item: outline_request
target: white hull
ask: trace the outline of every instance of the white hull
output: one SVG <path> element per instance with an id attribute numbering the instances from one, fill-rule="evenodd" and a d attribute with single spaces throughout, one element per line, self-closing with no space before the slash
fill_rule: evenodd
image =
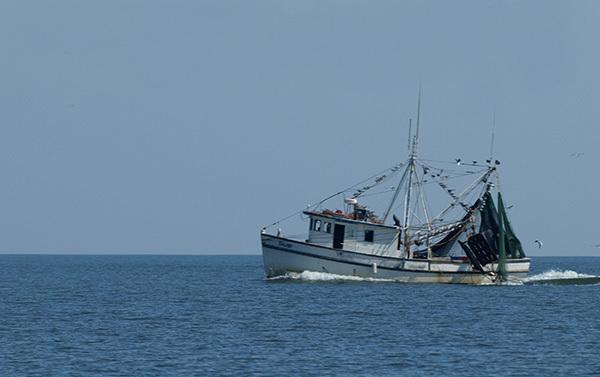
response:
<path id="1" fill-rule="evenodd" d="M 448 259 L 438 260 L 407 259 L 394 257 L 386 257 L 330 248 L 306 243 L 266 234 L 261 234 L 264 268 L 267 277 L 271 277 L 283 275 L 289 272 L 297 272 L 310 271 L 369 278 L 390 279 L 411 283 L 448 283 L 471 284 L 488 284 L 493 283 L 492 274 L 483 274 L 473 269 L 470 263 L 463 261 L 452 261 Z M 524 279 L 529 271 L 530 259 L 508 259 L 506 266 L 509 279 Z M 497 264 L 490 264 L 485 267 L 490 272 L 496 271 Z"/>

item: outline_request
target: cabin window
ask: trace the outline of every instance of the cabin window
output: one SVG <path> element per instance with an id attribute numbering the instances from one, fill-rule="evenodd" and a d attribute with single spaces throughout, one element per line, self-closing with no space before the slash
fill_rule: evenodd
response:
<path id="1" fill-rule="evenodd" d="M 314 219 L 311 218 L 310 221 L 309 230 L 314 230 Z"/>
<path id="2" fill-rule="evenodd" d="M 326 222 L 325 225 L 325 232 L 327 233 L 331 233 L 332 228 L 332 224 L 330 222 Z"/>
<path id="3" fill-rule="evenodd" d="M 314 225 L 314 230 L 317 231 L 321 231 L 321 220 L 315 220 Z"/>
<path id="4" fill-rule="evenodd" d="M 367 242 L 373 242 L 374 240 L 374 231 L 372 230 L 365 230 L 364 233 L 364 241 Z"/>

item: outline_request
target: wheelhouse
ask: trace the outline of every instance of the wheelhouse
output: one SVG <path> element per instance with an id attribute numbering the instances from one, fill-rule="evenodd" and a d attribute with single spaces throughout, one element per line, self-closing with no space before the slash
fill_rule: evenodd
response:
<path id="1" fill-rule="evenodd" d="M 309 229 L 307 243 L 328 247 L 340 250 L 363 252 L 375 252 L 378 254 L 387 254 L 398 249 L 399 228 L 396 226 L 390 226 L 372 222 L 365 218 L 355 214 L 349 214 L 339 211 L 335 212 L 329 211 L 316 212 L 310 211 L 306 211 L 303 213 L 309 217 Z"/>

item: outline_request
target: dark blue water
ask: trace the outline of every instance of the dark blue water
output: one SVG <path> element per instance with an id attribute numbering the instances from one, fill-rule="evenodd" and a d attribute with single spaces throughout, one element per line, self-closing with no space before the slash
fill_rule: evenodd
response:
<path id="1" fill-rule="evenodd" d="M 345 375 L 466 376 L 482 375 L 541 376 L 600 376 L 600 285 L 473 286 L 429 285 L 370 282 L 285 280 L 265 281 L 259 256 L 0 256 L 0 376 L 193 376 L 216 375 Z M 556 269 L 600 275 L 600 258 L 535 258 L 532 274 Z"/>

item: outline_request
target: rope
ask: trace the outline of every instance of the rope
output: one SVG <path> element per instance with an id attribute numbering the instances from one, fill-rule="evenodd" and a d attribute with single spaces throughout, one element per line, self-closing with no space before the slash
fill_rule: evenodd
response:
<path id="1" fill-rule="evenodd" d="M 365 192 L 370 189 L 388 180 L 395 175 L 400 171 L 399 167 L 405 163 L 402 162 L 379 172 L 348 187 L 347 188 L 329 196 L 315 204 L 307 206 L 307 208 L 293 213 L 293 214 L 284 217 L 262 228 L 263 231 L 272 227 L 297 215 L 302 214 L 306 210 L 313 208 L 317 208 L 327 201 L 337 196 L 352 190 L 358 186 L 375 178 L 380 176 L 389 171 L 391 171 L 391 173 L 385 177 L 385 178 L 371 186 L 366 189 Z M 359 197 L 362 193 L 358 195 Z"/>

